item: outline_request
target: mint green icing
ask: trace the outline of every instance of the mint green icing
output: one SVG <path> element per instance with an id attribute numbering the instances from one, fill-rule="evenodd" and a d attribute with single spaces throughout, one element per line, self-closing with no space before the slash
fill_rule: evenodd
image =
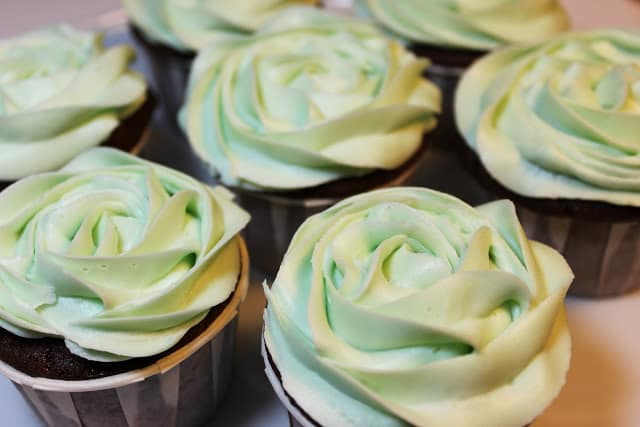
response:
<path id="1" fill-rule="evenodd" d="M 189 0 L 122 0 L 123 5 L 134 24 L 142 30 L 147 37 L 154 41 L 182 51 L 198 51 L 211 42 L 220 39 L 249 35 L 256 30 L 270 18 L 286 8 L 296 5 L 313 5 L 319 0 Z"/>
<path id="2" fill-rule="evenodd" d="M 524 426 L 543 411 L 563 386 L 570 360 L 570 339 L 562 301 L 574 276 L 562 256 L 549 247 L 526 239 L 510 201 L 500 201 L 474 208 L 450 196 L 421 188 L 399 188 L 381 190 L 352 197 L 307 220 L 295 235 L 271 289 L 265 288 L 268 300 L 264 340 L 281 375 L 284 388 L 311 418 L 323 426 Z"/>
<path id="3" fill-rule="evenodd" d="M 316 186 L 342 177 L 362 175 L 377 169 L 395 169 L 407 161 L 421 146 L 424 133 L 436 125 L 435 113 L 440 109 L 440 91 L 421 76 L 428 62 L 416 57 L 397 43 L 386 38 L 366 23 L 329 14 L 313 8 L 291 8 L 277 17 L 250 38 L 214 43 L 198 54 L 190 79 L 187 100 L 180 114 L 180 121 L 195 151 L 210 164 L 225 184 L 250 188 L 281 190 Z"/>
<path id="4" fill-rule="evenodd" d="M 594 200 L 619 205 L 640 206 L 640 79 L 640 34 L 618 30 L 597 31 L 567 34 L 539 44 L 514 46 L 494 53 L 477 62 L 462 79 L 456 97 L 456 121 L 467 142 L 478 154 L 488 172 L 503 185 L 516 193 L 531 197 Z"/>
<path id="5" fill-rule="evenodd" d="M 570 28 L 570 23 L 567 13 L 558 0 L 371 0 L 355 0 L 359 13 L 371 16 L 386 28 L 412 42 L 429 44 L 444 47 L 489 50 L 509 43 L 541 40 Z"/>
<path id="6" fill-rule="evenodd" d="M 30 338 L 45 336 L 62 337 L 73 353 L 92 360 L 109 361 L 154 355 L 172 347 L 193 326 L 205 317 L 210 308 L 226 300 L 235 288 L 241 265 L 237 234 L 249 221 L 249 215 L 232 202 L 230 193 L 222 188 L 211 188 L 183 174 L 112 149 L 96 148 L 82 154 L 58 172 L 36 175 L 20 180 L 0 193 L 0 326 L 18 335 Z"/>
<path id="7" fill-rule="evenodd" d="M 100 34 L 85 33 L 66 26 L 58 26 L 29 33 L 10 39 L 0 40 L 0 181 L 11 181 L 33 174 L 58 169 L 78 154 L 105 141 L 124 118 L 134 112 L 145 101 L 147 85 L 143 77 L 128 68 L 134 57 L 134 49 L 123 45 L 105 49 Z"/>

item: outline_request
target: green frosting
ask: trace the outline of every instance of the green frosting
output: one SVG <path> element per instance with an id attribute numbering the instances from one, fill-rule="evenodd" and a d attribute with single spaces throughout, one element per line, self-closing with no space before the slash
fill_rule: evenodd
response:
<path id="1" fill-rule="evenodd" d="M 386 28 L 412 42 L 429 44 L 444 47 L 489 50 L 499 46 L 512 43 L 541 40 L 568 29 L 570 25 L 568 15 L 558 0 L 372 0 L 356 0 L 358 9 L 363 14 L 372 16 Z"/>
<path id="2" fill-rule="evenodd" d="M 18 335 L 29 338 L 52 336 L 64 338 L 68 348 L 75 354 L 92 360 L 111 361 L 157 354 L 173 346 L 215 306 L 226 300 L 235 289 L 241 262 L 236 234 L 248 223 L 249 216 L 232 202 L 230 193 L 222 188 L 210 188 L 183 174 L 112 149 L 96 148 L 79 156 L 58 172 L 36 175 L 17 182 L 0 193 L 0 326 Z"/>
<path id="3" fill-rule="evenodd" d="M 131 19 L 151 40 L 182 51 L 198 51 L 213 41 L 226 38 L 248 35 L 255 31 L 272 16 L 289 7 L 302 4 L 313 5 L 319 0 L 189 0 L 121 0 Z"/>
<path id="4" fill-rule="evenodd" d="M 134 112 L 145 101 L 147 86 L 144 78 L 128 68 L 134 57 L 134 50 L 126 45 L 104 49 L 101 35 L 80 32 L 70 27 L 60 26 L 33 32 L 11 39 L 0 41 L 0 181 L 13 181 L 29 175 L 58 169 L 78 154 L 105 141 L 123 118 Z"/>
<path id="5" fill-rule="evenodd" d="M 614 30 L 568 34 L 540 44 L 515 46 L 494 53 L 477 62 L 463 78 L 456 96 L 456 121 L 468 144 L 476 151 L 489 173 L 504 186 L 515 192 L 529 197 L 575 199 L 602 201 L 618 205 L 640 206 L 640 34 Z"/>
<path id="6" fill-rule="evenodd" d="M 421 188 L 397 188 L 377 191 L 353 197 L 307 220 L 295 235 L 271 289 L 267 289 L 265 342 L 280 372 L 285 390 L 314 420 L 325 426 L 524 426 L 543 411 L 563 386 L 570 359 L 570 340 L 562 301 L 574 276 L 561 255 L 544 245 L 526 239 L 510 201 L 498 201 L 475 209 L 450 196 Z"/>
<path id="7" fill-rule="evenodd" d="M 214 43 L 198 55 L 190 78 L 187 101 L 181 112 L 180 120 L 195 151 L 212 166 L 226 184 L 251 188 L 283 190 L 316 186 L 342 177 L 366 174 L 376 169 L 395 169 L 407 161 L 421 146 L 424 133 L 436 125 L 435 113 L 440 109 L 440 91 L 421 76 L 428 62 L 418 58 L 365 23 L 325 13 L 313 8 L 291 8 L 270 22 L 251 38 Z"/>

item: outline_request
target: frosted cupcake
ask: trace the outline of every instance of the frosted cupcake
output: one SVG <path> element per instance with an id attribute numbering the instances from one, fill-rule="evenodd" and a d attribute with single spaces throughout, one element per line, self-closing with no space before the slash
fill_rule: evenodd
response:
<path id="1" fill-rule="evenodd" d="M 464 77 L 456 97 L 456 117 L 458 126 L 466 141 L 474 173 L 499 195 L 513 198 L 521 210 L 525 226 L 532 237 L 550 244 L 562 251 L 577 273 L 574 293 L 587 296 L 617 295 L 639 287 L 640 259 L 637 255 L 637 244 L 640 240 L 640 126 L 640 38 L 639 34 L 615 30 L 568 34 L 540 44 L 515 46 L 492 54 L 476 63 Z"/>
<path id="2" fill-rule="evenodd" d="M 293 5 L 316 4 L 317 0 L 215 0 L 186 2 L 178 0 L 121 0 L 131 20 L 134 36 L 143 47 L 151 64 L 153 76 L 164 105 L 172 116 L 183 102 L 186 84 L 194 53 L 213 41 L 250 35 L 274 15 Z"/>
<path id="3" fill-rule="evenodd" d="M 0 194 L 0 372 L 10 378 L 49 426 L 68 422 L 75 425 L 196 425 L 205 422 L 221 398 L 229 379 L 236 313 L 248 287 L 248 257 L 238 233 L 248 223 L 249 215 L 234 204 L 226 190 L 205 186 L 187 176 L 112 149 L 98 148 L 82 154 L 58 172 L 37 175 L 18 181 Z"/>
<path id="4" fill-rule="evenodd" d="M 265 312 L 264 353 L 269 379 L 297 425 L 348 426 L 464 426 L 493 425 L 521 427 L 533 421 L 558 394 L 564 383 L 570 360 L 570 339 L 563 302 L 573 274 L 561 255 L 545 245 L 526 239 L 510 201 L 500 201 L 474 208 L 450 196 L 420 188 L 396 188 L 363 194 L 346 200 L 306 221 L 295 235 L 271 289 L 265 289 L 269 303 Z"/>
<path id="5" fill-rule="evenodd" d="M 127 151 L 136 151 L 151 117 L 152 103 L 148 98 L 147 85 L 143 77 L 128 67 L 134 58 L 133 48 L 122 45 L 106 49 L 100 34 L 82 32 L 66 26 L 59 26 L 23 34 L 17 37 L 0 41 L 0 188 L 26 176 L 58 169 L 84 150 L 103 144 L 117 147 Z"/>
<path id="6" fill-rule="evenodd" d="M 241 40 L 227 40 L 212 44 L 198 55 L 190 79 L 187 101 L 181 112 L 180 121 L 195 152 L 208 164 L 223 183 L 239 190 L 241 199 L 261 222 L 253 223 L 249 230 L 248 243 L 267 245 L 257 250 L 262 254 L 274 254 L 273 258 L 256 261 L 272 272 L 277 266 L 295 229 L 309 214 L 352 194 L 402 181 L 411 173 L 424 147 L 423 136 L 436 125 L 435 113 L 439 110 L 440 94 L 436 87 L 421 76 L 428 63 L 418 58 L 365 23 L 329 14 L 313 8 L 291 8 L 271 21 L 252 37 Z"/>

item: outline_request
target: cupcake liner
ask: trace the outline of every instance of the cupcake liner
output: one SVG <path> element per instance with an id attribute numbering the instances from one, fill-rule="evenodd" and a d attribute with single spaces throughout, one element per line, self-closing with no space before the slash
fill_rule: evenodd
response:
<path id="1" fill-rule="evenodd" d="M 519 218 L 528 237 L 546 244 L 561 252 L 575 273 L 575 280 L 569 291 L 571 295 L 594 298 L 609 297 L 625 294 L 640 287 L 640 220 L 622 222 L 589 220 L 542 214 L 517 205 Z"/>
<path id="2" fill-rule="evenodd" d="M 152 83 L 163 107 L 171 118 L 175 118 L 185 99 L 187 84 L 192 64 L 194 59 L 194 55 L 177 51 L 168 47 L 159 45 L 149 41 L 145 37 L 137 28 L 130 26 L 129 30 L 136 45 L 142 52 L 147 61 L 151 77 Z"/>
<path id="3" fill-rule="evenodd" d="M 210 418 L 224 395 L 230 381 L 237 320 L 238 307 L 246 296 L 249 282 L 249 265 L 247 248 L 240 238 L 242 269 L 235 292 L 220 315 L 211 323 L 203 333 L 184 346 L 144 368 L 104 378 L 82 381 L 66 381 L 31 377 L 0 361 L 0 373 L 8 377 L 26 400 L 47 425 L 54 426 L 185 426 L 202 425 Z"/>
<path id="4" fill-rule="evenodd" d="M 283 258 L 296 231 L 307 218 L 328 208 L 343 199 L 356 194 L 345 194 L 338 197 L 313 197 L 303 198 L 289 197 L 285 194 L 246 191 L 235 188 L 237 202 L 252 215 L 252 220 L 243 231 L 250 253 L 255 254 L 251 264 L 271 277 L 275 276 Z M 365 191 L 401 185 L 407 181 L 416 171 L 422 153 L 418 153 L 401 172 L 384 183 L 373 185 Z"/>

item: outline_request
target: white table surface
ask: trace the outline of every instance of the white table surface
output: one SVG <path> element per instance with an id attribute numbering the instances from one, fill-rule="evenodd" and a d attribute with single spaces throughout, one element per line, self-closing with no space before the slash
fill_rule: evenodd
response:
<path id="1" fill-rule="evenodd" d="M 542 416 L 536 420 L 535 427 L 603 427 L 634 427 L 640 424 L 640 291 L 624 297 L 600 301 L 593 301 L 568 298 L 567 305 L 573 341 L 572 363 L 566 385 L 560 395 Z M 288 425 L 286 414 L 274 395 L 264 376 L 259 350 L 262 309 L 266 303 L 258 282 L 263 279 L 256 275 L 248 297 L 241 309 L 234 380 L 230 393 L 211 425 L 236 426 L 263 426 L 272 427 Z M 38 26 L 65 21 L 85 26 L 99 24 L 107 26 L 121 19 L 118 0 L 0 0 L 0 37 L 6 37 Z M 620 26 L 629 28 L 640 27 L 640 2 L 636 0 L 563 0 L 569 9 L 576 27 L 581 28 Z M 42 425 L 7 379 L 0 377 L 0 409 L 4 420 L 0 425 L 34 427 Z M 96 16 L 102 17 L 98 22 Z"/>

